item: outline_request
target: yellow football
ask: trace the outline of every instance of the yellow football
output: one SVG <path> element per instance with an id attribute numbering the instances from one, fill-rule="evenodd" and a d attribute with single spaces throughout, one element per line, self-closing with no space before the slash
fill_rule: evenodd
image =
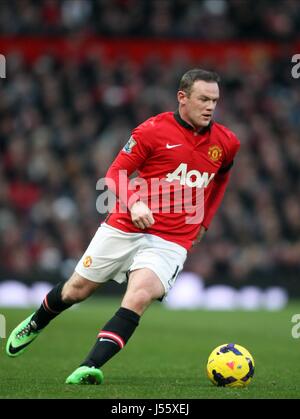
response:
<path id="1" fill-rule="evenodd" d="M 219 346 L 212 351 L 208 359 L 207 368 L 207 373 L 208 377 L 213 384 L 217 386 L 230 387 L 246 387 L 251 381 L 254 374 L 255 365 L 253 357 L 247 349 L 237 344 L 231 343 L 225 344 Z"/>

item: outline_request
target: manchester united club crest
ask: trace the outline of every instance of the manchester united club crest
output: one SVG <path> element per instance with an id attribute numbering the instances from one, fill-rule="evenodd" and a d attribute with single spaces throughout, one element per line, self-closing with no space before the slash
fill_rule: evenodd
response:
<path id="1" fill-rule="evenodd" d="M 210 158 L 212 160 L 216 162 L 216 161 L 220 160 L 223 151 L 222 150 L 219 146 L 215 145 L 214 145 L 209 148 L 208 155 Z"/>
<path id="2" fill-rule="evenodd" d="M 83 264 L 85 268 L 86 268 L 90 267 L 92 263 L 92 260 L 91 256 L 86 256 L 83 261 Z"/>

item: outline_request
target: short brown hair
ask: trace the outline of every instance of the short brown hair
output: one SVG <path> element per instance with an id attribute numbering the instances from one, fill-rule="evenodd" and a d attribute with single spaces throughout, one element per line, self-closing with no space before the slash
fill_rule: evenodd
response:
<path id="1" fill-rule="evenodd" d="M 182 76 L 179 86 L 179 90 L 183 91 L 189 96 L 191 92 L 194 82 L 198 80 L 202 80 L 208 82 L 214 82 L 218 83 L 221 81 L 220 76 L 216 73 L 217 72 L 200 69 L 193 69 L 188 71 Z"/>

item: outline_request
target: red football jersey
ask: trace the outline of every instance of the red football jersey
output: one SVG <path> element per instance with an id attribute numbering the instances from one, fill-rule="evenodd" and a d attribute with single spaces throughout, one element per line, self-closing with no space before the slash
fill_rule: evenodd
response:
<path id="1" fill-rule="evenodd" d="M 142 232 L 156 235 L 189 249 L 196 238 L 201 225 L 207 229 L 223 197 L 229 178 L 229 170 L 233 163 L 233 159 L 239 148 L 240 144 L 236 136 L 228 129 L 220 124 L 213 122 L 207 127 L 198 132 L 190 125 L 182 119 L 178 111 L 162 113 L 150 118 L 133 130 L 130 140 L 120 152 L 109 169 L 106 176 L 108 186 L 116 195 L 118 199 L 116 206 L 105 221 L 110 225 L 126 232 Z M 143 230 L 138 229 L 133 225 L 129 209 L 138 198 L 144 201 L 152 211 L 155 222 L 150 228 Z M 134 182 L 128 177 L 137 170 L 138 177 Z M 117 187 L 111 188 L 111 179 Z M 122 170 L 128 171 L 120 176 Z"/>

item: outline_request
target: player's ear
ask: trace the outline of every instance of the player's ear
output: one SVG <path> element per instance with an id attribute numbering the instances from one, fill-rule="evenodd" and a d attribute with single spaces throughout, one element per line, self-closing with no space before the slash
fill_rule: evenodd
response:
<path id="1" fill-rule="evenodd" d="M 177 93 L 177 97 L 179 104 L 184 104 L 186 102 L 186 98 L 187 98 L 186 92 L 185 92 L 181 90 L 180 89 Z"/>

